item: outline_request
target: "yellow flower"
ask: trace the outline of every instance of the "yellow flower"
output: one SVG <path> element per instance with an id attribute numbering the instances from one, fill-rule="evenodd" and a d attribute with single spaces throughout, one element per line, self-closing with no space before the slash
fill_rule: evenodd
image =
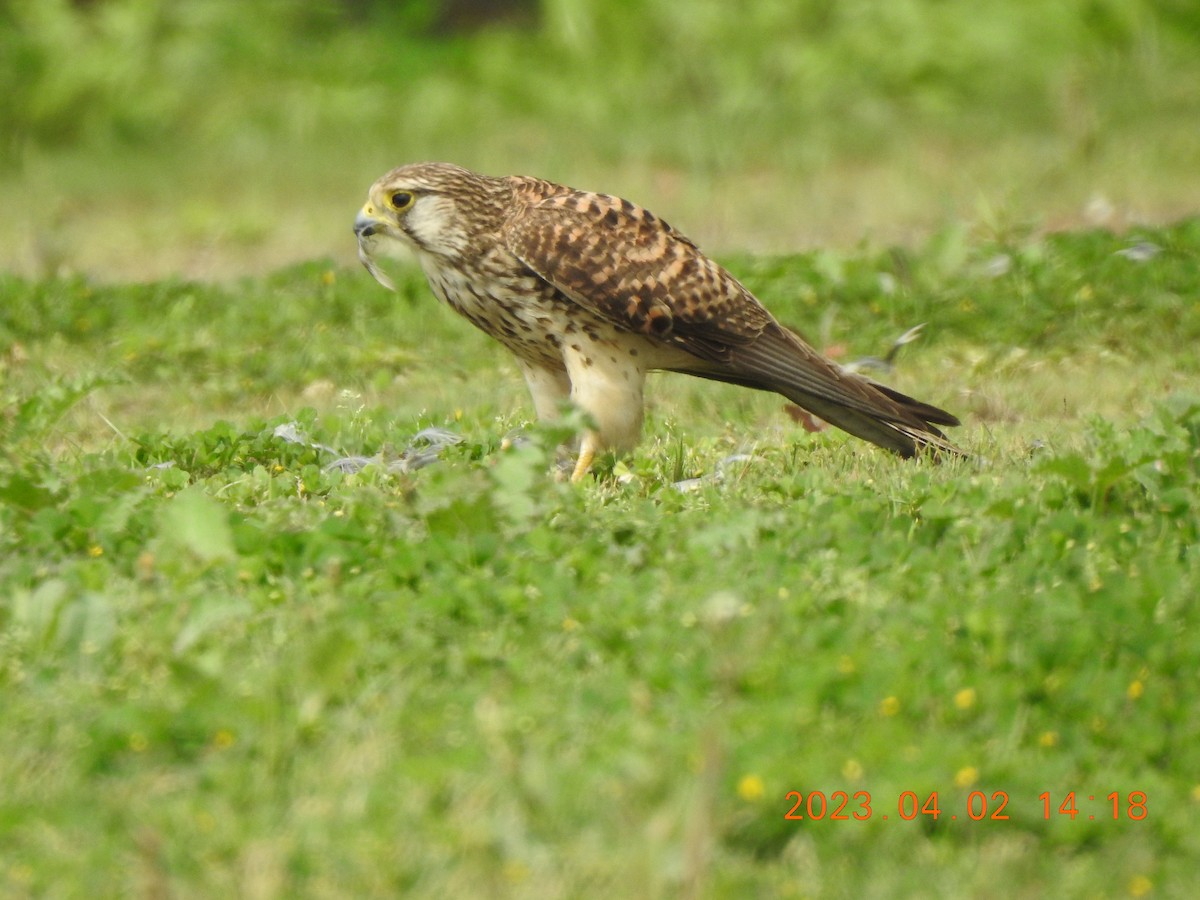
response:
<path id="1" fill-rule="evenodd" d="M 978 778 L 978 769 L 972 766 L 968 766 L 961 769 L 956 773 L 954 779 L 955 785 L 961 788 L 967 787 L 975 783 Z"/>
<path id="2" fill-rule="evenodd" d="M 336 281 L 336 273 L 332 270 L 325 270 L 321 276 L 321 280 L 324 285 L 329 286 L 333 285 Z"/>
<path id="3" fill-rule="evenodd" d="M 960 710 L 969 710 L 976 704 L 977 695 L 974 688 L 963 688 L 956 693 L 954 699 L 955 706 Z"/>
<path id="4" fill-rule="evenodd" d="M 894 696 L 887 696 L 880 704 L 879 710 L 882 715 L 888 717 L 896 716 L 900 709 L 900 701 Z"/>
<path id="5" fill-rule="evenodd" d="M 1144 683 L 1140 680 L 1136 679 L 1130 683 L 1127 689 L 1127 695 L 1130 700 L 1137 700 L 1144 694 Z"/>
<path id="6" fill-rule="evenodd" d="M 98 545 L 93 545 L 88 548 L 88 555 L 94 558 L 102 556 L 104 552 L 103 548 Z"/>
<path id="7" fill-rule="evenodd" d="M 216 732 L 213 740 L 214 746 L 219 749 L 225 749 L 233 745 L 236 739 L 233 733 L 227 729 L 221 729 Z"/>
<path id="8" fill-rule="evenodd" d="M 864 775 L 864 771 L 863 767 L 859 761 L 854 759 L 848 759 L 842 767 L 842 775 L 847 781 L 856 782 L 860 780 Z"/>
<path id="9" fill-rule="evenodd" d="M 1128 891 L 1131 896 L 1138 897 L 1147 896 L 1153 889 L 1153 884 L 1147 876 L 1139 875 L 1132 878 L 1128 886 Z"/>
<path id="10" fill-rule="evenodd" d="M 572 632 L 579 629 L 581 625 L 578 621 L 570 617 L 566 617 L 562 622 L 562 629 L 566 632 Z"/>
<path id="11" fill-rule="evenodd" d="M 1058 745 L 1059 738 L 1058 733 L 1054 731 L 1045 731 L 1039 737 L 1038 742 L 1041 747 L 1046 748 L 1052 748 Z"/>
<path id="12" fill-rule="evenodd" d="M 748 802 L 753 802 L 761 799 L 765 794 L 765 786 L 763 780 L 758 775 L 752 774 L 747 774 L 740 779 L 737 785 L 737 794 L 744 800 Z"/>
<path id="13" fill-rule="evenodd" d="M 503 874 L 506 880 L 512 884 L 517 884 L 525 881 L 529 877 L 530 871 L 527 865 L 521 861 L 517 860 L 508 860 L 503 867 Z"/>
<path id="14" fill-rule="evenodd" d="M 1194 802 L 1200 803 L 1200 784 L 1196 784 L 1191 791 L 1191 797 Z"/>

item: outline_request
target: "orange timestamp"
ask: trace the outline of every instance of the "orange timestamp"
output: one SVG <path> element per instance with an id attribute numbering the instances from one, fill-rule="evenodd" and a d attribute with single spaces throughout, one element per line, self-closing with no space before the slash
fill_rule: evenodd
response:
<path id="1" fill-rule="evenodd" d="M 1075 818 L 1142 821 L 1148 817 L 1147 796 L 1143 791 L 1111 792 L 1107 795 L 1083 794 L 1073 791 L 1060 796 L 1047 791 L 1038 795 L 1044 820 L 1059 816 Z M 895 800 L 895 814 L 899 819 L 909 821 L 919 818 L 937 820 L 941 817 L 957 820 L 960 812 L 967 820 L 1009 821 L 1007 810 L 1011 798 L 1006 791 L 973 791 L 967 794 L 961 808 L 957 804 L 943 808 L 939 792 L 934 791 L 922 796 L 914 791 L 902 791 Z M 873 804 L 876 799 L 867 791 L 850 792 L 837 790 L 827 796 L 823 791 L 802 792 L 793 790 L 786 793 L 785 800 L 792 805 L 784 814 L 785 820 L 864 821 L 876 817 L 886 821 L 891 813 L 879 810 L 878 815 Z"/>

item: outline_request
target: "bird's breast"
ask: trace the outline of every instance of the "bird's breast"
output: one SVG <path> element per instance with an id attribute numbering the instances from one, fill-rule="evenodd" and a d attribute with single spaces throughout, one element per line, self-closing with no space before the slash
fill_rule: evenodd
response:
<path id="1" fill-rule="evenodd" d="M 486 273 L 428 264 L 426 273 L 431 289 L 437 297 L 484 332 L 500 342 L 522 359 L 556 367 L 561 367 L 561 338 L 584 325 L 591 316 L 576 308 L 550 285 L 533 275 L 525 273 Z"/>

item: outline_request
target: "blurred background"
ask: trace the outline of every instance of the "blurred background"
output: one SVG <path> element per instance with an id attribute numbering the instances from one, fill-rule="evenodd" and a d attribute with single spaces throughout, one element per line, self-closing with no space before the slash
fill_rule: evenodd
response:
<path id="1" fill-rule="evenodd" d="M 355 259 L 350 224 L 370 182 L 392 166 L 424 159 L 450 160 L 492 174 L 533 174 L 628 197 L 651 207 L 712 251 L 780 252 L 832 245 L 911 243 L 948 226 L 998 231 L 1161 222 L 1200 209 L 1200 4 L 1192 0 L 806 0 L 397 0 L 0 0 L 0 268 L 31 277 L 74 272 L 104 279 L 231 278 L 317 257 L 348 265 Z"/>

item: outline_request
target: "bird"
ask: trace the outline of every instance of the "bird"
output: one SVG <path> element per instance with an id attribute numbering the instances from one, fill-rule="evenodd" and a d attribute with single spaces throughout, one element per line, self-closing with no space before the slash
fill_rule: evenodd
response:
<path id="1" fill-rule="evenodd" d="M 580 190 L 531 176 L 489 177 L 450 163 L 428 162 L 398 166 L 375 181 L 354 221 L 360 260 L 379 283 L 395 289 L 374 258 L 386 243 L 401 244 L 414 253 L 435 296 L 512 352 L 527 384 L 538 420 L 554 420 L 569 402 L 591 417 L 580 438 L 571 481 L 583 480 L 600 452 L 632 450 L 640 440 L 644 416 L 644 384 L 648 371 L 663 370 L 777 393 L 836 427 L 904 457 L 963 455 L 938 427 L 961 424 L 953 415 L 827 360 L 796 332 L 782 325 L 746 287 L 682 233 L 645 208 L 617 196 Z"/>

